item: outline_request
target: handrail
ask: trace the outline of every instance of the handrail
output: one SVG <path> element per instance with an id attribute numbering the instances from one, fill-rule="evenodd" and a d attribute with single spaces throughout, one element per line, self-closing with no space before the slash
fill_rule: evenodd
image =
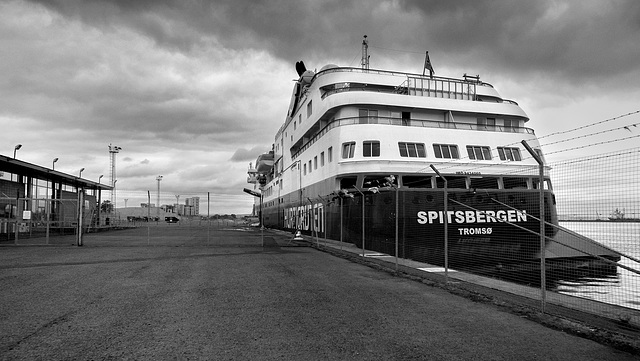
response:
<path id="1" fill-rule="evenodd" d="M 431 77 L 415 73 L 411 73 L 395 71 L 391 71 L 375 69 L 366 69 L 350 67 L 338 67 L 336 68 L 331 68 L 323 70 L 315 74 L 312 82 L 318 77 L 329 73 L 340 72 L 349 72 L 372 73 L 381 75 L 386 74 L 397 76 L 401 76 L 416 77 L 426 79 L 437 80 L 452 81 L 463 82 L 480 86 L 484 86 L 494 88 L 491 84 L 483 82 L 466 81 L 462 79 L 435 76 Z"/>
<path id="2" fill-rule="evenodd" d="M 533 129 L 524 127 L 511 127 L 482 125 L 466 123 L 461 123 L 427 120 L 420 120 L 412 119 L 404 120 L 400 118 L 384 117 L 350 117 L 335 119 L 329 123 L 317 133 L 312 136 L 305 144 L 292 155 L 292 160 L 296 159 L 301 153 L 307 149 L 330 130 L 337 127 L 342 126 L 364 124 L 370 124 L 432 128 L 462 130 L 469 130 L 499 132 L 535 134 Z M 375 119 L 375 123 L 370 122 L 371 119 Z M 362 118 L 364 122 L 359 122 Z"/>

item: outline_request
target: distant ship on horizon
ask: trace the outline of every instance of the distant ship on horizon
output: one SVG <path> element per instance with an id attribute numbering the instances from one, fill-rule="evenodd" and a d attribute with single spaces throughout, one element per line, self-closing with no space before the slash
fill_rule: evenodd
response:
<path id="1" fill-rule="evenodd" d="M 623 209 L 622 211 L 617 208 L 610 214 L 609 218 L 608 216 L 609 221 L 616 222 L 640 222 L 640 218 L 629 218 L 625 217 L 625 210 Z"/>

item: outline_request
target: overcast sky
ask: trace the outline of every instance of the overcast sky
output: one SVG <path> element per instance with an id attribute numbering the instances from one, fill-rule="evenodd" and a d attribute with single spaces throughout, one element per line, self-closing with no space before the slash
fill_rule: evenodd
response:
<path id="1" fill-rule="evenodd" d="M 163 203 L 172 203 L 173 193 L 185 196 L 212 194 L 211 213 L 250 213 L 252 198 L 243 193 L 248 165 L 258 154 L 268 151 L 286 114 L 298 60 L 303 60 L 310 70 L 331 63 L 343 66 L 359 66 L 362 36 L 368 35 L 372 68 L 421 73 L 427 49 L 437 75 L 458 77 L 465 73 L 481 75 L 481 79 L 494 85 L 503 97 L 517 101 L 532 119 L 526 124 L 542 136 L 640 111 L 640 1 L 553 1 L 347 1 L 341 0 L 119 1 L 9 1 L 0 1 L 0 154 L 12 155 L 15 144 L 23 144 L 17 158 L 48 167 L 57 156 L 56 170 L 75 175 L 83 168 L 82 178 L 109 182 L 109 143 L 122 147 L 117 159 L 118 199 L 129 197 L 134 202 L 157 188 L 156 175 L 162 175 Z M 564 143 L 543 148 L 549 161 L 637 146 L 640 126 L 584 138 L 578 143 Z M 640 123 L 640 115 L 633 114 L 591 129 L 586 133 Z M 627 137 L 631 139 L 576 151 L 555 153 L 559 150 Z"/>

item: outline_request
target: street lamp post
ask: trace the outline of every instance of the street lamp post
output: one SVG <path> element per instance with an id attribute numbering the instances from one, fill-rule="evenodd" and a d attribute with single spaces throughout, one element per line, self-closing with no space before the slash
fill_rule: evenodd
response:
<path id="1" fill-rule="evenodd" d="M 99 178 L 99 185 L 101 182 L 101 177 L 102 179 L 104 175 L 100 175 Z"/>
<path id="2" fill-rule="evenodd" d="M 85 169 L 86 168 L 81 168 L 79 171 L 79 176 L 77 177 L 81 178 L 82 173 Z"/>
<path id="3" fill-rule="evenodd" d="M 255 197 L 261 198 L 260 199 L 260 223 L 261 235 L 262 245 L 264 248 L 264 229 L 262 213 L 263 198 L 262 189 L 260 193 L 250 189 L 244 188 L 243 191 Z"/>
<path id="4" fill-rule="evenodd" d="M 14 152 L 13 156 L 14 160 L 16 158 L 16 154 L 17 150 L 21 149 L 22 145 L 23 144 L 17 144 L 14 148 Z"/>
<path id="5" fill-rule="evenodd" d="M 56 157 L 56 158 L 53 159 L 52 164 L 52 170 L 55 170 L 55 163 L 60 159 Z"/>

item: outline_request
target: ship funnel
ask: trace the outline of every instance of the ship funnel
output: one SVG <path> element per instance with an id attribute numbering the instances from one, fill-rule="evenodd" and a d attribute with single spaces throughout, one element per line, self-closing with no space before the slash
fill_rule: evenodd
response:
<path id="1" fill-rule="evenodd" d="M 295 67 L 296 65 L 296 70 L 299 76 L 302 76 L 307 69 L 306 68 L 303 61 L 297 61 Z"/>

